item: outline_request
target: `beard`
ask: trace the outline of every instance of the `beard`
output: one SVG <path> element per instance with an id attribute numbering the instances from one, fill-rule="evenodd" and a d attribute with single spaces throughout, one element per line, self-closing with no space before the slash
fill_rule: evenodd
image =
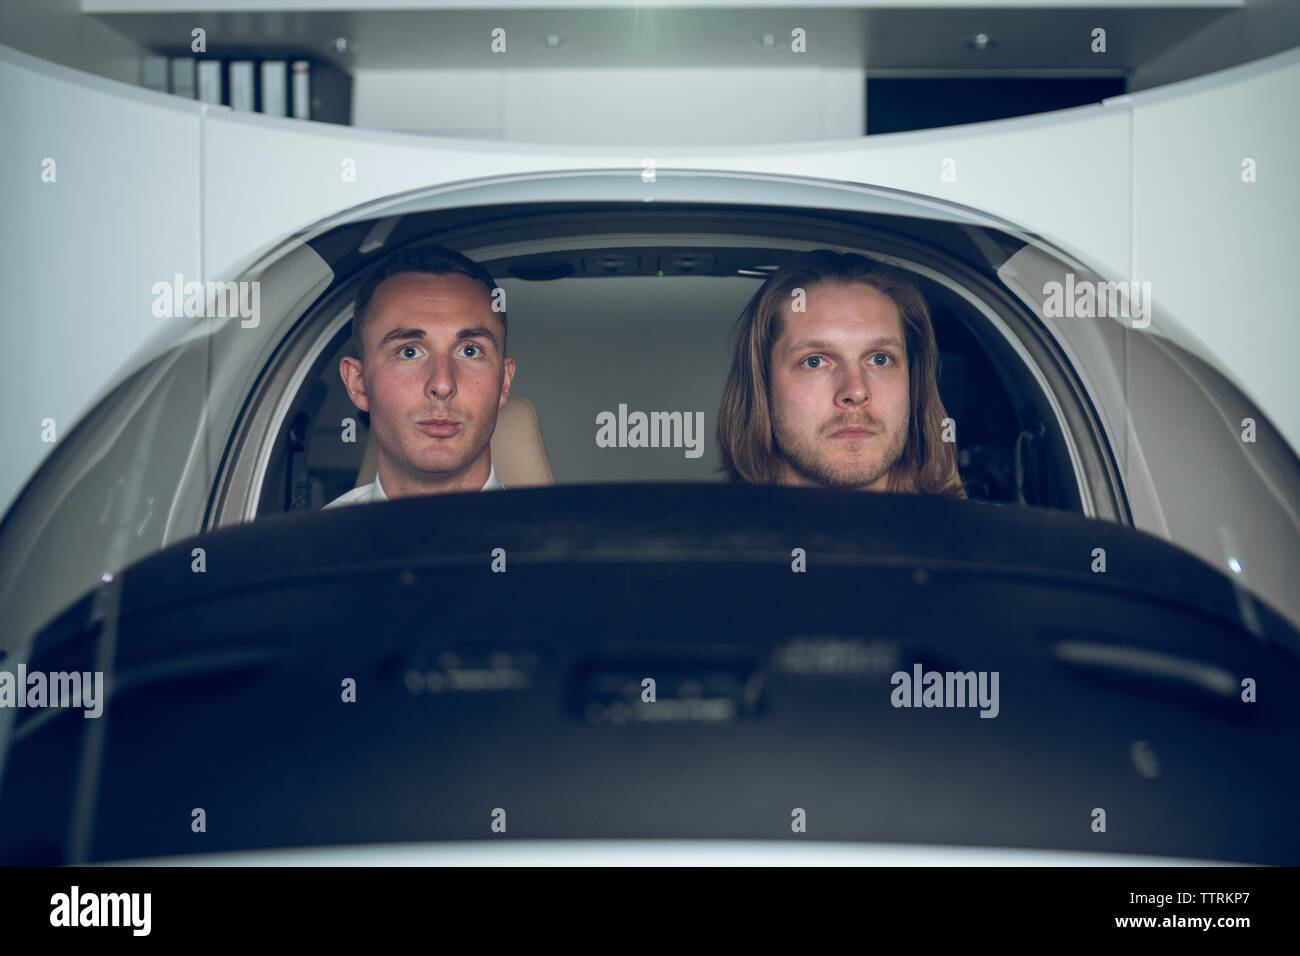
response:
<path id="1" fill-rule="evenodd" d="M 885 432 L 883 445 L 879 433 L 866 441 L 871 446 L 835 458 L 829 453 L 827 443 L 831 442 L 830 434 L 843 427 L 858 425 L 872 429 L 880 429 L 881 422 L 835 421 L 817 435 L 809 437 L 799 430 L 790 427 L 778 415 L 773 416 L 773 430 L 776 453 L 797 475 L 820 486 L 850 490 L 866 488 L 890 472 L 902 457 L 907 441 L 907 421 Z"/>

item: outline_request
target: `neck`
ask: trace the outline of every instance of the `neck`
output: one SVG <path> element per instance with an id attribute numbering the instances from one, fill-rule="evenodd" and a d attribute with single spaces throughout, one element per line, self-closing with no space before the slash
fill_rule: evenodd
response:
<path id="1" fill-rule="evenodd" d="M 490 449 L 485 449 L 483 454 L 459 471 L 445 473 L 412 471 L 400 468 L 385 460 L 381 454 L 377 470 L 386 497 L 390 499 L 462 492 L 479 492 L 490 476 L 491 466 Z"/>
<path id="2" fill-rule="evenodd" d="M 778 465 L 776 484 L 784 486 L 811 487 L 823 487 L 828 488 L 837 486 L 825 484 L 801 473 L 791 466 L 788 460 L 781 458 Z M 886 492 L 891 489 L 891 482 L 894 471 L 891 469 L 869 484 L 858 486 L 850 490 Z"/>

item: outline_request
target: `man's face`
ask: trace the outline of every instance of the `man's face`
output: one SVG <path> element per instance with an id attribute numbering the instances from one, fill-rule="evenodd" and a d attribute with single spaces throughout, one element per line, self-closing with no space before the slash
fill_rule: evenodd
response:
<path id="1" fill-rule="evenodd" d="M 447 490 L 477 490 L 487 478 L 490 462 L 490 443 L 499 410 L 507 402 L 515 361 L 504 357 L 504 324 L 492 310 L 490 293 L 481 283 L 461 274 L 437 275 L 404 272 L 384 281 L 375 291 L 363 331 L 364 361 L 345 358 L 339 368 L 353 403 L 371 415 L 371 429 L 377 443 L 381 476 L 390 497 Z"/>
<path id="2" fill-rule="evenodd" d="M 774 435 L 780 462 L 778 482 L 785 485 L 809 485 L 884 491 L 889 474 L 906 447 L 910 414 L 908 357 L 898 307 L 876 288 L 862 283 L 824 283 L 806 290 L 806 312 L 795 312 L 785 305 L 783 329 L 770 357 L 770 393 Z"/>

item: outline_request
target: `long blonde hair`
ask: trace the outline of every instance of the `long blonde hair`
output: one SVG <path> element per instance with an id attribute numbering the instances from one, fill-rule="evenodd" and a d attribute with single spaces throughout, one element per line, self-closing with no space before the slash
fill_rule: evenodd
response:
<path id="1" fill-rule="evenodd" d="M 966 493 L 957 468 L 955 445 L 941 439 L 946 412 L 937 388 L 938 351 L 928 308 L 908 271 L 866 256 L 823 249 L 792 256 L 762 284 L 737 319 L 735 350 L 718 417 L 717 438 L 722 460 L 720 468 L 731 480 L 762 484 L 776 484 L 779 472 L 770 405 L 770 359 L 773 346 L 782 334 L 783 310 L 796 287 L 806 291 L 825 283 L 862 283 L 874 287 L 897 305 L 902 322 L 909 368 L 910 418 L 904 452 L 889 474 L 888 489 L 895 492 L 938 494 L 965 499 Z"/>

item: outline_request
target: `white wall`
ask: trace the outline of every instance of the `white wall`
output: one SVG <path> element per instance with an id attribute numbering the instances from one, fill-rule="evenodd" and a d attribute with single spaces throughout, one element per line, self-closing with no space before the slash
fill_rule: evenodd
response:
<path id="1" fill-rule="evenodd" d="M 158 327 L 151 313 L 152 284 L 176 272 L 198 275 L 201 228 L 199 104 L 83 74 L 0 46 L 0 208 L 4 226 L 0 262 L 0 335 L 4 346 L 0 398 L 0 508 L 4 510 L 53 445 L 42 442 L 42 421 L 53 418 L 56 436 L 65 434 L 112 375 Z M 43 182 L 44 160 L 53 159 L 54 182 Z"/>
<path id="2" fill-rule="evenodd" d="M 773 68 L 713 69 L 358 70 L 354 74 L 353 124 L 358 127 L 540 143 L 588 143 L 609 146 L 792 142 L 808 142 L 861 136 L 865 130 L 865 70 L 810 67 Z"/>
<path id="3" fill-rule="evenodd" d="M 322 217 L 364 201 L 433 183 L 529 170 L 639 165 L 649 155 L 660 166 L 776 171 L 874 183 L 950 199 L 1020 222 L 1083 254 L 1117 278 L 1151 282 L 1155 297 L 1217 354 L 1295 446 L 1300 448 L 1300 379 L 1291 368 L 1300 351 L 1300 323 L 1289 319 L 1300 208 L 1294 170 L 1300 147 L 1300 49 L 1212 76 L 1090 107 L 965 127 L 790 145 L 673 147 L 661 141 L 601 147 L 442 139 L 230 113 L 79 73 L 0 47 L 0 207 L 6 211 L 5 255 L 0 256 L 0 286 L 11 309 L 2 319 L 9 360 L 0 395 L 9 414 L 0 418 L 0 505 L 4 508 L 50 447 L 39 442 L 39 421 L 51 415 L 65 428 L 159 320 L 151 317 L 149 286 L 178 272 L 208 280 L 251 251 Z M 40 183 L 40 157 L 62 156 L 58 185 Z M 1260 182 L 1242 185 L 1238 166 L 1243 155 L 1257 159 Z M 943 160 L 956 160 L 957 182 L 940 179 Z M 343 160 L 356 162 L 357 182 L 342 182 Z M 431 111 L 434 122 L 465 120 L 448 112 Z M 497 117 L 497 131 L 528 120 Z"/>
<path id="4" fill-rule="evenodd" d="M 1153 298 L 1182 320 L 1267 412 L 1294 447 L 1300 449 L 1300 300 L 1296 287 L 1300 249 L 1300 49 L 1264 61 L 1124 98 L 1133 111 L 1133 277 L 1150 282 Z M 1256 182 L 1243 182 L 1243 161 L 1255 160 Z"/>
<path id="5" fill-rule="evenodd" d="M 210 271 L 221 270 L 251 250 L 307 223 L 360 203 L 429 184 L 524 171 L 606 167 L 639 168 L 646 157 L 658 166 L 772 171 L 878 184 L 941 197 L 1033 225 L 1037 231 L 1082 251 L 1117 274 L 1126 272 L 1132 255 L 1129 244 L 1129 118 L 1127 109 L 1092 106 L 1051 114 L 937 130 L 801 144 L 769 144 L 749 147 L 573 146 L 429 138 L 283 120 L 223 110 L 209 112 L 205 121 L 205 261 Z M 346 160 L 355 165 L 356 182 L 344 182 L 339 172 Z M 943 181 L 943 163 L 955 161 L 956 182 Z"/>

